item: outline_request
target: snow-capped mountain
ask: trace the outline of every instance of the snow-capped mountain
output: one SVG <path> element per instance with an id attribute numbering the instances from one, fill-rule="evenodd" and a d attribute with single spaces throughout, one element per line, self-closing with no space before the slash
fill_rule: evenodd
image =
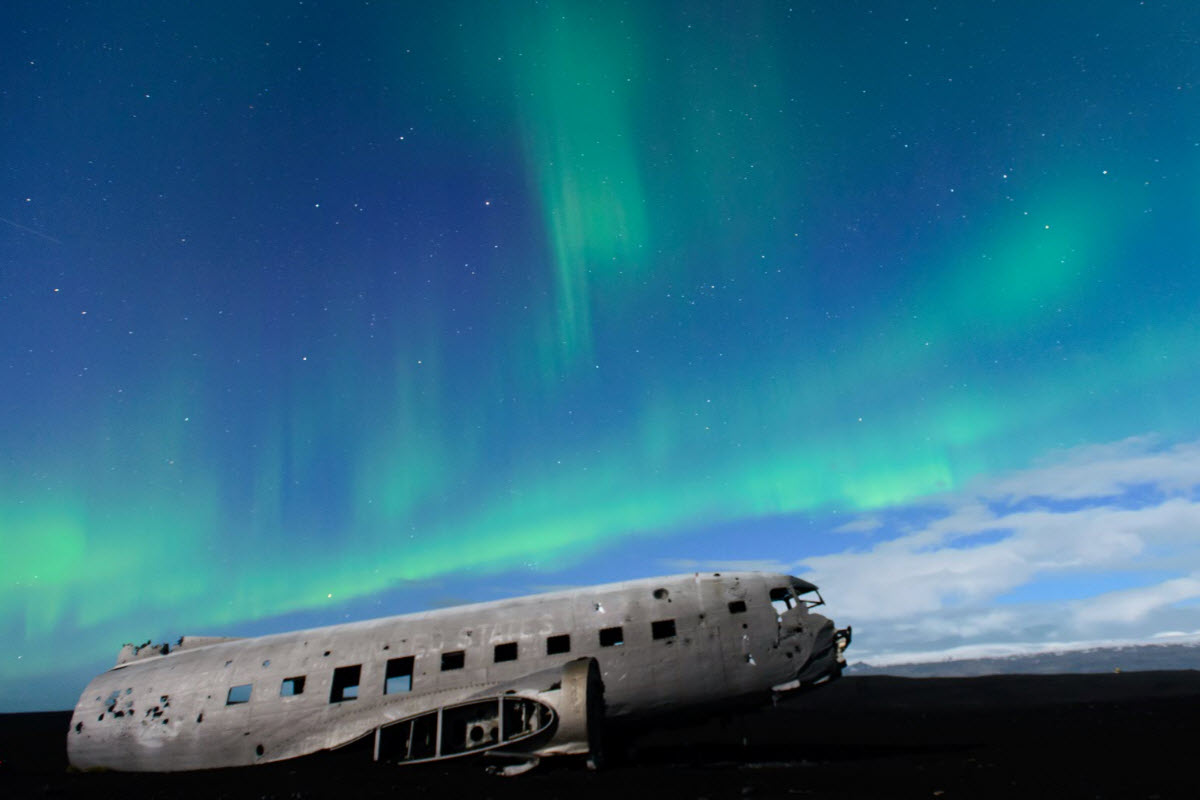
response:
<path id="1" fill-rule="evenodd" d="M 1062 646 L 1037 652 L 969 657 L 946 655 L 920 660 L 910 656 L 892 661 L 883 657 L 870 663 L 858 661 L 847 668 L 846 675 L 888 675 L 910 677 L 964 677 L 999 674 L 1055 674 L 1163 670 L 1200 670 L 1200 640 L 1183 643 L 1120 643 L 1085 646 Z"/>

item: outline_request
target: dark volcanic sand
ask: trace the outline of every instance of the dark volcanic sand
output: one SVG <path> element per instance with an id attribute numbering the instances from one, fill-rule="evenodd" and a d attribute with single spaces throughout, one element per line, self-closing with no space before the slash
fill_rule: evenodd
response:
<path id="1" fill-rule="evenodd" d="M 729 798 L 752 797 L 839 798 L 1200 797 L 1200 671 L 1059 676 L 1002 676 L 954 679 L 852 677 L 778 704 L 693 725 L 641 730 L 628 753 L 600 772 L 548 761 L 532 773 L 511 780 L 485 775 L 479 761 L 449 762 L 433 766 L 397 767 L 371 763 L 367 752 L 345 752 L 260 767 L 173 774 L 72 773 L 66 770 L 65 747 L 69 713 L 0 715 L 0 797 L 247 798 L 400 797 L 479 798 Z"/>

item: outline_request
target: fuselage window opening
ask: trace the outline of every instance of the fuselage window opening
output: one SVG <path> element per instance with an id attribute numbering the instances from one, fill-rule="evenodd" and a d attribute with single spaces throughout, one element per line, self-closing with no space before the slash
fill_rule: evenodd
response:
<path id="1" fill-rule="evenodd" d="M 252 684 L 244 684 L 231 687 L 228 691 L 226 705 L 232 705 L 243 704 L 249 702 L 252 688 Z"/>
<path id="2" fill-rule="evenodd" d="M 443 652 L 441 659 L 441 671 L 449 671 L 463 669 L 465 665 L 465 651 L 457 651 Z"/>
<path id="3" fill-rule="evenodd" d="M 361 676 L 361 665 L 350 665 L 335 668 L 331 688 L 330 703 L 334 703 L 358 699 L 359 694 L 359 687 Z"/>
<path id="4" fill-rule="evenodd" d="M 747 609 L 746 601 L 740 600 L 728 602 L 729 613 L 734 614 L 745 613 Z"/>
<path id="5" fill-rule="evenodd" d="M 299 695 L 303 693 L 306 679 L 306 676 L 296 676 L 283 679 L 280 690 L 280 696 L 285 697 Z"/>
<path id="6" fill-rule="evenodd" d="M 509 642 L 507 643 L 497 644 L 494 649 L 494 662 L 497 663 L 517 660 L 518 656 L 518 642 Z"/>
<path id="7" fill-rule="evenodd" d="M 384 694 L 394 694 L 410 692 L 412 688 L 414 665 L 414 656 L 389 659 L 386 664 Z"/>
<path id="8" fill-rule="evenodd" d="M 652 635 L 655 640 L 666 639 L 676 636 L 676 624 L 674 619 L 666 619 L 652 622 Z"/>
<path id="9" fill-rule="evenodd" d="M 599 642 L 602 647 L 607 647 L 620 646 L 624 644 L 623 633 L 623 629 L 620 625 L 614 627 L 606 628 L 599 630 Z"/>
<path id="10" fill-rule="evenodd" d="M 547 655 L 552 655 L 569 653 L 571 649 L 570 634 L 559 634 L 547 638 L 547 645 L 546 649 Z"/>

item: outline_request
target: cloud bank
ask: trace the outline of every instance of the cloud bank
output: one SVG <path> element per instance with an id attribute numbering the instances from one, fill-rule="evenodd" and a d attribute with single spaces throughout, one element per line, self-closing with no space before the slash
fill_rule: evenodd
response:
<path id="1" fill-rule="evenodd" d="M 1149 436 L 1057 453 L 1033 468 L 989 480 L 922 506 L 891 509 L 841 526 L 838 534 L 859 542 L 839 553 L 803 559 L 792 567 L 822 586 L 835 620 L 856 626 L 854 658 L 877 662 L 915 654 L 1061 646 L 1065 643 L 1148 640 L 1167 631 L 1197 630 L 1200 618 L 1200 441 L 1167 446 Z"/>

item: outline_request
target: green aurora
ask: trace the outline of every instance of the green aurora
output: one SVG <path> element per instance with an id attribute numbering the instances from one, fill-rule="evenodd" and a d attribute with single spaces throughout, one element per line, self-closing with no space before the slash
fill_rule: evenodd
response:
<path id="1" fill-rule="evenodd" d="M 824 541 L 821 531 L 796 537 L 794 553 L 764 553 L 756 524 L 918 505 L 1061 448 L 1152 432 L 1173 441 L 1197 435 L 1197 417 L 1185 401 L 1200 391 L 1200 153 L 1194 128 L 1196 67 L 1183 48 L 1157 47 L 1154 31 L 1198 22 L 1191 10 L 1123 10 L 1097 21 L 1083 7 L 943 10 L 907 3 L 894 9 L 549 3 L 461 6 L 449 13 L 406 5 L 261 17 L 230 5 L 238 24 L 215 26 L 216 11 L 173 12 L 154 26 L 123 29 L 133 4 L 100 21 L 81 11 L 55 39 L 36 18 L 8 27 L 5 49 L 40 67 L 14 67 L 5 131 L 13 198 L 3 216 L 64 243 L 1 229 L 6 380 L 0 441 L 0 620 L 20 659 L 4 661 L 3 684 L 105 663 L 124 641 L 154 635 L 209 634 L 301 612 L 310 623 L 339 621 L 344 604 L 450 576 L 559 575 L 602 553 L 624 553 L 640 574 L 650 553 L 701 548 L 705 529 L 741 525 L 747 556 L 798 558 Z M 71 129 L 90 109 L 64 101 L 79 71 L 95 73 L 95 142 Z"/>

